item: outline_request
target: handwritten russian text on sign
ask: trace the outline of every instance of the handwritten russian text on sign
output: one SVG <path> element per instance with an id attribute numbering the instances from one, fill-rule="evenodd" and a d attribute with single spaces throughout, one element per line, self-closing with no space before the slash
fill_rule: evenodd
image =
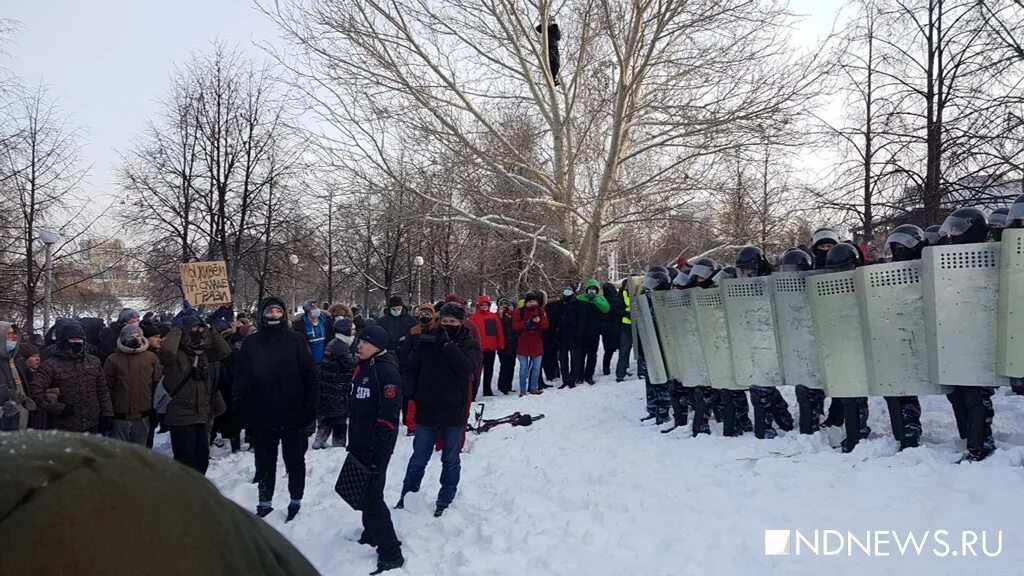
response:
<path id="1" fill-rule="evenodd" d="M 181 263 L 180 269 L 183 293 L 192 305 L 226 304 L 232 301 L 227 274 L 226 266 L 224 261 L 208 261 L 200 262 Z"/>

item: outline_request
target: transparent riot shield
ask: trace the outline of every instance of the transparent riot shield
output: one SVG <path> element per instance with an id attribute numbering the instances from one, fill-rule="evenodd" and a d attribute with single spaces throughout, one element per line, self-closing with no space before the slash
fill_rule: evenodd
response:
<path id="1" fill-rule="evenodd" d="M 746 388 L 751 385 L 762 386 L 778 386 L 784 383 L 780 361 L 771 294 L 771 283 L 768 277 L 728 280 L 723 283 L 722 294 L 725 304 L 735 380 L 738 386 Z"/>
<path id="2" fill-rule="evenodd" d="M 1000 243 L 980 243 L 975 244 L 948 246 L 937 246 L 926 248 L 923 255 L 923 286 L 925 298 L 925 315 L 930 380 L 938 384 L 957 386 L 1000 386 L 1009 383 L 1005 377 L 998 376 L 996 372 L 1000 269 Z"/>
<path id="3" fill-rule="evenodd" d="M 772 294 L 782 368 L 786 383 L 790 385 L 801 385 L 811 388 L 820 389 L 824 387 L 819 365 L 806 282 L 807 278 L 816 272 L 784 272 L 771 275 Z"/>
<path id="4" fill-rule="evenodd" d="M 747 389 L 738 385 L 735 380 L 725 307 L 720 288 L 698 290 L 693 292 L 696 305 L 696 315 L 702 350 L 712 387 L 720 389 Z"/>
<path id="5" fill-rule="evenodd" d="M 639 294 L 638 299 L 632 300 L 632 318 L 641 344 L 648 371 L 648 377 L 652 384 L 665 384 L 669 378 L 666 370 L 663 356 L 652 314 L 652 310 L 649 298 L 649 293 Z"/>
<path id="6" fill-rule="evenodd" d="M 997 355 L 997 371 L 999 375 L 1017 378 L 1024 378 L 1024 229 L 1008 229 L 1003 232 L 1001 245 L 1001 261 L 999 287 Z"/>
<path id="7" fill-rule="evenodd" d="M 869 397 L 866 365 L 855 279 L 856 270 L 817 275 L 807 278 L 807 287 L 818 354 L 826 394 L 832 397 Z"/>
<path id="8" fill-rule="evenodd" d="M 710 382 L 700 343 L 692 293 L 695 289 L 682 291 L 676 290 L 651 293 L 660 340 L 665 358 L 666 369 L 670 377 L 680 382 L 685 386 L 709 386 Z"/>
<path id="9" fill-rule="evenodd" d="M 922 263 L 917 261 L 866 266 L 857 271 L 856 286 L 860 308 L 869 390 L 873 396 L 908 396 L 935 395 L 948 393 L 951 389 L 931 383 L 928 372 L 928 359 L 922 281 Z"/>

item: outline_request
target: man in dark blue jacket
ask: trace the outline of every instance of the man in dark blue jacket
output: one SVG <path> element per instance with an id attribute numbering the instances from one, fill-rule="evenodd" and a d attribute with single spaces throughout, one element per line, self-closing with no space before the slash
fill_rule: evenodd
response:
<path id="1" fill-rule="evenodd" d="M 378 573 L 404 566 L 404 561 L 388 508 L 384 501 L 387 468 L 396 443 L 399 414 L 402 404 L 402 382 L 395 354 L 387 350 L 389 334 L 380 326 L 368 326 L 358 335 L 357 354 L 360 361 L 352 381 L 348 451 L 377 474 L 369 488 L 362 512 L 363 532 L 358 543 L 376 547 L 378 554 Z"/>

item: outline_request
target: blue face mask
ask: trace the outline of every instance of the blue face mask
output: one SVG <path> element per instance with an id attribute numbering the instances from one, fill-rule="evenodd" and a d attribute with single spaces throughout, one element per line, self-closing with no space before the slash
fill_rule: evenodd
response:
<path id="1" fill-rule="evenodd" d="M 396 308 L 398 309 L 390 309 L 391 316 L 398 317 L 402 314 L 402 309 L 400 308 Z"/>
<path id="2" fill-rule="evenodd" d="M 6 341 L 6 348 L 7 352 L 12 352 L 16 349 L 17 345 L 17 342 Z"/>

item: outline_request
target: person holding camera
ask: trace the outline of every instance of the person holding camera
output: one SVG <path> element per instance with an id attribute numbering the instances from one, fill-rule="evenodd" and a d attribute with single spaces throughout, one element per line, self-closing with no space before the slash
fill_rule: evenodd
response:
<path id="1" fill-rule="evenodd" d="M 438 437 L 442 440 L 442 470 L 440 480 L 441 486 L 436 503 L 435 517 L 439 517 L 452 502 L 456 494 L 461 470 L 460 450 L 468 419 L 469 382 L 481 360 L 480 343 L 463 324 L 467 317 L 465 307 L 455 302 L 448 302 L 439 311 L 440 323 L 421 336 L 406 363 L 406 388 L 416 404 L 415 422 L 416 428 L 412 455 L 408 464 L 398 508 L 403 508 L 405 494 L 418 492 L 426 468 Z"/>

